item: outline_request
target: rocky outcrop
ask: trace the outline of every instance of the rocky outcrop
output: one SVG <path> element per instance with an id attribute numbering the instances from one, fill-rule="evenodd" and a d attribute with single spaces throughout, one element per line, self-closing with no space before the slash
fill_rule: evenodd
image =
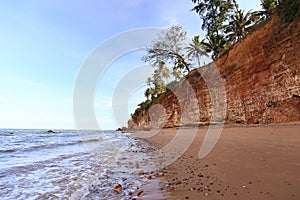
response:
<path id="1" fill-rule="evenodd" d="M 173 92 L 168 93 L 163 96 L 150 108 L 142 111 L 139 115 L 135 116 L 128 124 L 129 128 L 147 128 L 170 127 L 186 125 L 196 125 L 224 121 L 227 123 L 261 124 L 270 123 L 280 123 L 296 121 L 300 121 L 300 22 L 299 17 L 293 22 L 289 24 L 281 24 L 279 19 L 276 16 L 271 19 L 265 25 L 249 35 L 246 39 L 236 44 L 229 54 L 219 59 L 215 63 L 215 68 L 209 65 L 199 69 L 191 71 Z"/>

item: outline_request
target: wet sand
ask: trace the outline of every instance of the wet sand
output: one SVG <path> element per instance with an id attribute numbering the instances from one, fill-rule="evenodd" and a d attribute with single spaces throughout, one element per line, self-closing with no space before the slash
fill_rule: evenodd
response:
<path id="1" fill-rule="evenodd" d="M 260 199 L 268 200 L 281 199 L 300 199 L 300 123 L 294 124 L 290 124 L 259 126 L 243 126 L 225 127 L 217 143 L 212 151 L 203 159 L 198 158 L 199 150 L 208 127 L 198 129 L 197 135 L 189 149 L 176 161 L 161 171 L 163 176 L 159 178 L 160 184 L 155 181 L 144 187 L 145 195 L 142 199 L 232 199 L 243 199 L 247 200 Z M 162 147 L 169 143 L 179 129 L 173 128 L 171 129 L 164 129 L 157 135 L 146 140 L 155 146 Z M 196 128 L 185 128 L 184 130 L 187 134 Z M 154 198 L 156 191 L 160 193 L 159 198 Z M 165 197 L 160 195 L 166 193 Z"/>

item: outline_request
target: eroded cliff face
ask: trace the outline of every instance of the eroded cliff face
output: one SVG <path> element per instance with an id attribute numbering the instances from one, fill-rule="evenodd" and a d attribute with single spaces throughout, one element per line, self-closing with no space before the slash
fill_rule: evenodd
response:
<path id="1" fill-rule="evenodd" d="M 218 59 L 215 63 L 216 67 L 208 66 L 192 71 L 186 76 L 186 80 L 182 81 L 174 91 L 161 97 L 160 100 L 151 107 L 133 118 L 128 124 L 129 128 L 147 128 L 170 127 L 186 125 L 196 125 L 214 122 L 239 123 L 249 124 L 282 123 L 296 121 L 300 121 L 300 21 L 298 16 L 295 21 L 288 25 L 281 25 L 278 18 L 274 17 L 262 27 L 249 35 L 246 39 L 236 44 L 226 57 Z"/>

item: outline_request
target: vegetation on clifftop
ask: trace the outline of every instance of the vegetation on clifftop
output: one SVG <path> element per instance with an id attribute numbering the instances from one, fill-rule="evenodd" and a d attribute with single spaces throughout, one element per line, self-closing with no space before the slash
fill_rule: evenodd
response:
<path id="1" fill-rule="evenodd" d="M 142 59 L 145 63 L 150 63 L 155 69 L 151 77 L 148 78 L 147 83 L 148 87 L 144 94 L 147 100 L 139 104 L 138 107 L 131 116 L 133 119 L 137 116 L 144 110 L 148 108 L 156 102 L 168 92 L 175 88 L 177 84 L 191 69 L 201 66 L 201 57 L 210 55 L 213 60 L 215 60 L 222 56 L 227 54 L 230 49 L 238 42 L 243 39 L 260 24 L 277 13 L 281 19 L 282 23 L 289 23 L 294 20 L 298 10 L 298 0 L 261 0 L 262 11 L 247 11 L 240 9 L 236 0 L 191 0 L 196 5 L 191 9 L 198 14 L 202 22 L 201 28 L 205 33 L 205 37 L 201 39 L 199 35 L 194 36 L 189 44 L 185 43 L 188 35 L 181 25 L 174 25 L 159 34 L 152 44 L 147 50 L 146 54 Z M 190 62 L 197 59 L 197 64 Z"/>

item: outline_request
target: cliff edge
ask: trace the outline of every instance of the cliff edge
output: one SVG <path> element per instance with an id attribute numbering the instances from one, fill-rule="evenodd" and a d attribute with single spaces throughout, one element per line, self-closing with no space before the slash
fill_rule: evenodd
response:
<path id="1" fill-rule="evenodd" d="M 267 23 L 250 34 L 243 40 L 238 43 L 229 51 L 228 55 L 219 58 L 215 63 L 215 69 L 210 65 L 191 71 L 185 78 L 189 84 L 184 81 L 180 82 L 174 91 L 161 96 L 157 102 L 148 109 L 145 109 L 128 122 L 128 129 L 171 127 L 187 125 L 196 125 L 207 124 L 215 121 L 217 122 L 251 124 L 283 123 L 296 121 L 300 121 L 300 19 L 299 14 L 291 24 L 282 24 L 277 16 L 272 17 Z M 218 82 L 216 74 L 220 73 L 225 89 L 220 88 L 218 84 L 212 84 Z M 212 98 L 212 91 L 217 95 Z M 191 94 L 195 96 L 191 99 Z"/>

